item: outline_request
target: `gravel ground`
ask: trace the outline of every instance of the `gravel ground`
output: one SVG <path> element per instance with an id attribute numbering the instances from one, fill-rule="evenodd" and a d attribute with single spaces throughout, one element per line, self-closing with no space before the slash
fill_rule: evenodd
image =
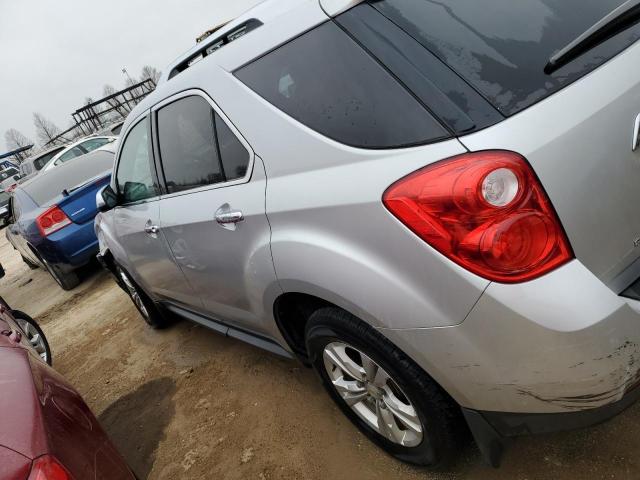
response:
<path id="1" fill-rule="evenodd" d="M 155 331 L 146 326 L 129 300 L 108 275 L 95 267 L 86 270 L 83 284 L 71 292 L 63 292 L 43 270 L 29 270 L 0 231 L 0 259 L 8 274 L 0 283 L 0 293 L 12 307 L 26 311 L 40 321 L 53 349 L 54 366 L 79 390 L 140 479 L 474 479 L 525 480 L 544 479 L 640 479 L 638 455 L 640 448 L 640 404 L 604 425 L 576 432 L 520 439 L 512 444 L 500 469 L 496 470 L 484 466 L 474 445 L 461 446 L 461 461 L 448 471 L 433 472 L 404 465 L 375 448 L 345 419 L 321 388 L 314 372 L 289 361 L 184 321 L 163 331 Z"/>

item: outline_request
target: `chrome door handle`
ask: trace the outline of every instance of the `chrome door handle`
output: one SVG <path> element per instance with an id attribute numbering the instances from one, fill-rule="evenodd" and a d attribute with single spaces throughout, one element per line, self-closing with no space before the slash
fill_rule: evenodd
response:
<path id="1" fill-rule="evenodd" d="M 244 217 L 242 211 L 238 210 L 232 210 L 229 204 L 225 202 L 215 213 L 214 217 L 217 223 L 226 229 L 231 231 L 235 231 L 237 227 L 236 223 L 243 221 Z"/>
<path id="2" fill-rule="evenodd" d="M 632 151 L 636 151 L 640 146 L 640 115 L 639 113 L 635 120 L 634 125 L 634 129 L 632 143 Z"/>
<path id="3" fill-rule="evenodd" d="M 215 215 L 215 218 L 218 223 L 223 224 L 238 223 L 244 219 L 242 211 L 228 211 L 226 212 L 220 212 Z"/>
<path id="4" fill-rule="evenodd" d="M 154 235 L 158 233 L 159 231 L 159 227 L 155 225 L 146 225 L 144 228 L 144 230 L 147 234 Z"/>

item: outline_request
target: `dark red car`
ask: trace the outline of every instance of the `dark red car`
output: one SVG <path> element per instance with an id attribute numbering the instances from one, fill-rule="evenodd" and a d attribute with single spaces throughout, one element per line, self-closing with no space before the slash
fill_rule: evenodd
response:
<path id="1" fill-rule="evenodd" d="M 135 477 L 79 394 L 56 372 L 45 361 L 50 361 L 50 352 L 45 338 L 37 324 L 28 322 L 22 312 L 12 312 L 0 297 L 0 480 L 86 480 L 90 479 L 129 480 Z"/>

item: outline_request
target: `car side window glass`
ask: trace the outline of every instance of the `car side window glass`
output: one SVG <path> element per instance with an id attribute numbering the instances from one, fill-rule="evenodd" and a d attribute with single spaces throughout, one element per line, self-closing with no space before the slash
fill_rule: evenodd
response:
<path id="1" fill-rule="evenodd" d="M 110 139 L 103 138 L 99 138 L 97 139 L 91 139 L 87 141 L 82 143 L 82 147 L 88 152 L 90 152 L 109 143 L 110 143 Z"/>
<path id="2" fill-rule="evenodd" d="M 215 117 L 216 132 L 220 154 L 226 180 L 229 181 L 241 178 L 246 175 L 247 170 L 250 159 L 250 155 L 248 151 L 221 117 L 216 112 Z"/>
<path id="3" fill-rule="evenodd" d="M 215 141 L 214 112 L 209 103 L 203 98 L 199 96 L 189 96 L 178 100 L 160 109 L 157 115 L 159 147 L 161 161 L 168 193 L 174 193 L 225 181 Z"/>
<path id="4" fill-rule="evenodd" d="M 18 220 L 20 214 L 20 210 L 15 199 L 15 196 L 12 196 L 10 200 L 10 209 L 12 213 L 12 217 L 14 222 Z"/>
<path id="5" fill-rule="evenodd" d="M 328 22 L 306 33 L 234 72 L 236 77 L 263 98 L 304 125 L 328 137 L 348 145 L 369 148 L 389 148 L 429 143 L 451 136 L 421 104 L 363 49 L 333 22 Z"/>
<path id="6" fill-rule="evenodd" d="M 56 162 L 56 164 L 58 164 L 63 163 L 76 157 L 79 156 L 83 155 L 87 152 L 79 146 L 76 146 L 72 148 L 67 152 L 60 157 Z"/>
<path id="7" fill-rule="evenodd" d="M 132 128 L 125 140 L 121 150 L 116 176 L 117 189 L 123 203 L 135 202 L 157 196 L 159 191 L 154 178 L 149 147 L 149 120 L 145 118 Z"/>

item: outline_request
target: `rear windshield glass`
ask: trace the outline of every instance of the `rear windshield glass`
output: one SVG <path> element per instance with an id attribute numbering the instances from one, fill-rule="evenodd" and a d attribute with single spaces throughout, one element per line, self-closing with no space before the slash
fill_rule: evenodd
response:
<path id="1" fill-rule="evenodd" d="M 97 151 L 76 159 L 72 160 L 54 169 L 40 173 L 31 180 L 25 183 L 21 187 L 39 206 L 43 206 L 61 194 L 63 190 L 70 190 L 83 184 L 101 175 L 109 172 L 113 168 L 114 154 L 106 151 Z"/>
<path id="2" fill-rule="evenodd" d="M 383 0 L 370 3 L 450 66 L 482 93 L 493 105 L 506 115 L 511 115 L 535 103 L 588 73 L 616 55 L 640 38 L 640 24 L 630 28 L 597 47 L 550 75 L 544 74 L 544 68 L 550 57 L 622 4 L 625 0 L 523 0 Z"/>

